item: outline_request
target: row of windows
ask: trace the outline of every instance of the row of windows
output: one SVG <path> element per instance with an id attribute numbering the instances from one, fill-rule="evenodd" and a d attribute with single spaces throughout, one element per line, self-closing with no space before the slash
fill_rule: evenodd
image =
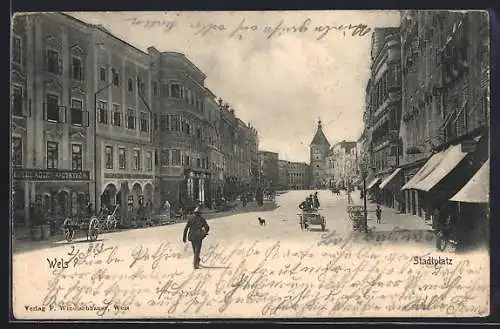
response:
<path id="1" fill-rule="evenodd" d="M 203 140 L 203 131 L 201 127 L 193 128 L 193 124 L 190 123 L 179 115 L 160 115 L 160 119 L 159 126 L 161 131 L 172 131 L 183 132 L 189 135 L 195 134 L 198 140 Z"/>
<path id="2" fill-rule="evenodd" d="M 204 111 L 204 103 L 203 98 L 198 96 L 192 91 L 188 88 L 177 82 L 170 83 L 161 85 L 161 96 L 175 99 L 179 99 L 184 100 L 184 102 L 193 106 L 198 110 L 202 112 Z M 152 85 L 153 91 L 153 95 L 158 97 L 158 84 L 154 81 Z"/>
<path id="3" fill-rule="evenodd" d="M 164 149 L 160 151 L 160 166 L 170 166 L 168 165 L 176 166 L 192 166 L 196 165 L 197 168 L 209 169 L 209 160 L 207 156 L 202 158 L 198 157 L 195 162 L 188 154 L 181 154 L 181 150 L 175 149 Z"/>
<path id="4" fill-rule="evenodd" d="M 46 146 L 46 165 L 47 169 L 58 169 L 60 165 L 59 161 L 60 155 L 59 153 L 60 151 L 59 143 L 51 141 L 47 141 Z M 18 167 L 23 166 L 23 141 L 21 137 L 12 137 L 12 162 L 13 166 Z M 71 144 L 71 170 L 82 170 L 83 167 L 82 162 L 83 156 L 82 145 L 74 143 L 75 144 Z"/>
<path id="5" fill-rule="evenodd" d="M 134 84 L 137 85 L 141 94 L 145 94 L 146 92 L 146 87 L 141 78 L 137 77 L 136 83 L 135 83 L 134 82 L 134 78 L 130 77 L 127 80 L 127 91 L 131 93 L 134 91 Z M 116 87 L 120 87 L 120 74 L 113 68 L 111 68 L 111 84 Z M 104 67 L 100 67 L 99 74 L 99 78 L 100 82 L 107 82 L 108 80 L 108 69 Z"/>
<path id="6" fill-rule="evenodd" d="M 120 127 L 124 126 L 128 129 L 135 130 L 137 125 L 137 118 L 136 111 L 130 108 L 126 111 L 125 116 L 125 121 L 123 118 L 124 113 L 122 111 L 120 105 L 116 104 L 112 104 L 112 111 L 109 112 L 108 103 L 104 101 L 99 101 L 97 105 L 98 109 L 97 110 L 98 122 L 101 124 L 112 124 L 113 126 Z M 139 116 L 139 127 L 140 131 L 145 132 L 149 132 L 150 128 L 150 115 L 146 112 L 141 112 Z"/>
<path id="7" fill-rule="evenodd" d="M 105 146 L 104 152 L 105 166 L 106 169 L 114 169 L 114 147 L 110 146 Z M 118 151 L 118 168 L 123 170 L 128 168 L 128 162 L 127 149 L 119 146 Z M 137 171 L 142 169 L 142 164 L 141 149 L 132 149 L 132 169 Z M 145 164 L 147 172 L 153 170 L 153 151 L 145 151 Z"/>

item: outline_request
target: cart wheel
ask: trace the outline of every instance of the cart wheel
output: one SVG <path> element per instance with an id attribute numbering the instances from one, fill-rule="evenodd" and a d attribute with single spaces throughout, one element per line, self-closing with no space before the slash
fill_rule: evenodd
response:
<path id="1" fill-rule="evenodd" d="M 74 230 L 72 228 L 68 228 L 67 230 L 66 228 L 64 235 L 67 242 L 71 242 L 73 240 L 74 234 Z"/>
<path id="2" fill-rule="evenodd" d="M 98 235 L 99 231 L 98 226 L 98 222 L 96 218 L 92 218 L 89 224 L 88 233 L 88 238 L 90 241 L 94 241 L 97 240 Z"/>

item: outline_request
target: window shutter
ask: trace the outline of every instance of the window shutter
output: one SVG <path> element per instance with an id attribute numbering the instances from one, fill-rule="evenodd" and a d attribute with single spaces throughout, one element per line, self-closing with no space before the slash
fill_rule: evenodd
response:
<path id="1" fill-rule="evenodd" d="M 82 109 L 82 125 L 85 127 L 89 127 L 90 123 L 89 116 L 89 112 L 87 111 L 83 111 Z"/>
<path id="2" fill-rule="evenodd" d="M 46 121 L 48 120 L 47 112 L 49 111 L 47 111 L 48 107 L 48 105 L 49 104 L 45 103 L 43 105 L 43 120 Z"/>
<path id="3" fill-rule="evenodd" d="M 64 106 L 59 106 L 59 122 L 62 123 L 66 123 L 67 114 L 66 111 L 66 107 Z"/>

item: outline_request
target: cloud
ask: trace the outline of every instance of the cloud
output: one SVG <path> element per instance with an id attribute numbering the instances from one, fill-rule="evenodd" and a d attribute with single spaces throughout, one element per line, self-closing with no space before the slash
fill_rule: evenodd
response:
<path id="1" fill-rule="evenodd" d="M 144 50 L 152 45 L 161 51 L 177 51 L 185 53 L 207 76 L 206 85 L 217 95 L 228 101 L 241 119 L 254 125 L 259 132 L 261 149 L 276 151 L 288 160 L 308 161 L 309 153 L 308 146 L 315 132 L 318 116 L 325 122 L 324 130 L 331 144 L 344 139 L 356 140 L 361 132 L 366 83 L 369 75 L 370 33 L 363 37 L 353 37 L 332 30 L 320 41 L 312 31 L 314 26 L 364 23 L 370 27 L 397 26 L 399 22 L 399 12 L 350 11 L 330 12 L 241 12 L 125 13 L 75 13 L 77 17 L 95 24 L 102 24 L 114 34 Z M 284 26 L 300 25 L 307 17 L 311 20 L 308 33 L 285 33 L 267 40 L 263 31 L 264 26 L 276 26 L 282 20 Z M 145 21 L 171 22 L 175 20 L 177 28 L 167 32 L 160 25 L 149 29 L 143 24 L 131 25 L 130 20 L 133 16 Z M 254 32 L 242 33 L 242 39 L 227 36 L 244 20 L 247 25 L 256 24 L 260 29 Z M 210 25 L 225 26 L 225 31 L 211 30 L 204 37 L 195 33 Z"/>

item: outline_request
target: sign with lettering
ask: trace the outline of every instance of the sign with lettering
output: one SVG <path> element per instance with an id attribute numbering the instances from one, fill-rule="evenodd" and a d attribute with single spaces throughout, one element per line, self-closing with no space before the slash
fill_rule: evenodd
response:
<path id="1" fill-rule="evenodd" d="M 104 176 L 104 178 L 113 179 L 153 179 L 153 175 L 151 174 L 138 174 L 120 173 L 105 173 Z"/>
<path id="2" fill-rule="evenodd" d="M 29 181 L 33 180 L 48 181 L 86 181 L 90 180 L 90 171 L 79 171 L 63 170 L 41 169 L 14 169 L 13 176 L 13 180 L 20 180 Z"/>

